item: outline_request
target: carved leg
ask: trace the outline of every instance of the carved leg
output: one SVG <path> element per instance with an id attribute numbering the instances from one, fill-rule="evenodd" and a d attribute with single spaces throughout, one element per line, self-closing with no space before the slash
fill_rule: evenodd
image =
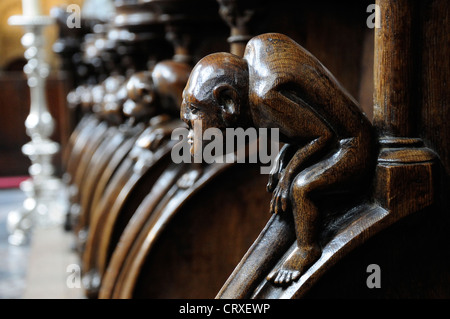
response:
<path id="1" fill-rule="evenodd" d="M 302 171 L 294 180 L 291 186 L 290 197 L 294 219 L 297 242 L 297 248 L 292 252 L 279 269 L 276 269 L 270 273 L 267 279 L 275 284 L 285 285 L 297 280 L 312 264 L 318 260 L 321 254 L 321 249 L 319 243 L 319 239 L 321 231 L 321 216 L 314 195 L 332 192 L 348 192 L 353 189 L 363 180 L 363 171 L 367 164 L 367 158 L 356 154 L 361 154 L 362 150 L 358 150 L 358 144 L 356 139 L 342 141 L 339 150 L 322 161 Z M 323 195 L 319 197 L 323 201 Z"/>
<path id="2" fill-rule="evenodd" d="M 268 275 L 267 279 L 275 284 L 284 285 L 297 280 L 303 272 L 317 260 L 321 254 L 321 250 L 318 244 L 318 229 L 319 211 L 314 202 L 310 199 L 310 195 L 313 190 L 314 182 L 322 183 L 326 181 L 318 177 L 312 184 L 302 179 L 302 173 L 294 181 L 292 188 L 292 202 L 297 240 L 297 247 L 287 259 L 280 268 L 273 271 Z"/>

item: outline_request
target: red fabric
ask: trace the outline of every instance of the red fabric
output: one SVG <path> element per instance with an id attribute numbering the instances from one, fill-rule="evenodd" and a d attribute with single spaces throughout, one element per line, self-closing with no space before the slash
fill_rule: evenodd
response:
<path id="1" fill-rule="evenodd" d="M 26 176 L 13 176 L 9 177 L 0 177 L 0 189 L 13 188 L 18 188 L 21 182 L 22 182 L 28 179 L 30 177 Z"/>

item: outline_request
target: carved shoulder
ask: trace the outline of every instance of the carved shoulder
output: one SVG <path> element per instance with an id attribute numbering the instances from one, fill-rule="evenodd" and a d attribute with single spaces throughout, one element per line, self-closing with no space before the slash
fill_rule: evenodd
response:
<path id="1" fill-rule="evenodd" d="M 316 116 L 321 119 L 322 124 L 316 122 L 312 124 L 316 127 L 324 124 L 340 138 L 353 137 L 370 130 L 371 124 L 360 109 L 357 103 L 321 62 L 305 49 L 285 35 L 274 33 L 268 33 L 253 38 L 247 45 L 244 57 L 249 66 L 249 86 L 251 105 L 258 108 L 265 107 L 275 108 L 278 117 L 285 117 L 291 121 L 293 117 L 304 117 L 306 112 L 299 112 L 295 108 L 301 107 L 305 109 L 309 109 L 310 117 Z M 295 103 L 275 103 L 273 97 L 275 91 Z M 253 110 L 259 113 L 267 114 L 271 112 Z"/>

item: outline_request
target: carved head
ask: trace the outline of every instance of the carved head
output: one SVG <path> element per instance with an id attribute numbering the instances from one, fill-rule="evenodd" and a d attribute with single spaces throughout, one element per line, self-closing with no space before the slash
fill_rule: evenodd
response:
<path id="1" fill-rule="evenodd" d="M 121 123 L 123 119 L 122 106 L 125 100 L 126 96 L 126 91 L 124 86 L 125 78 L 122 76 L 116 75 L 112 75 L 106 79 L 103 83 L 104 89 L 104 95 L 102 100 L 100 104 L 101 108 L 100 115 L 105 119 L 112 123 L 117 125 Z"/>
<path id="2" fill-rule="evenodd" d="M 180 106 L 182 102 L 182 95 L 184 87 L 185 87 L 192 69 L 191 65 L 187 63 L 170 60 L 162 61 L 156 64 L 152 72 L 152 80 L 159 97 L 161 105 L 164 111 L 177 116 L 180 111 Z"/>
<path id="3" fill-rule="evenodd" d="M 181 119 L 188 124 L 189 128 L 194 128 L 194 121 L 198 120 L 202 120 L 202 132 L 209 128 L 217 128 L 222 130 L 228 127 L 249 127 L 250 118 L 248 107 L 248 92 L 249 88 L 248 69 L 246 61 L 230 53 L 215 53 L 207 56 L 200 60 L 192 71 L 187 84 L 183 92 L 183 101 L 181 107 Z"/>
<path id="4" fill-rule="evenodd" d="M 158 113 L 164 113 L 177 116 L 179 113 L 179 108 L 181 103 L 182 91 L 185 86 L 191 71 L 191 66 L 185 63 L 169 60 L 162 61 L 155 65 L 152 71 L 141 71 L 131 76 L 127 83 L 128 99 L 124 105 L 124 112 L 126 116 L 137 119 L 152 116 Z"/>
<path id="5" fill-rule="evenodd" d="M 143 71 L 132 75 L 128 80 L 126 84 L 127 94 L 128 98 L 123 106 L 123 111 L 126 116 L 139 121 L 156 113 L 155 99 L 156 99 L 150 71 Z"/>

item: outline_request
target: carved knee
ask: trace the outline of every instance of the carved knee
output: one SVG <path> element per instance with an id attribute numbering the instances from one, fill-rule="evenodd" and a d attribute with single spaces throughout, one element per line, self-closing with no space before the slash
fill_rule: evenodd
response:
<path id="1" fill-rule="evenodd" d="M 313 191 L 315 182 L 311 179 L 311 175 L 307 172 L 302 172 L 298 175 L 297 175 L 291 185 L 290 191 L 291 199 L 292 202 L 295 206 L 295 203 L 299 201 L 303 201 L 304 199 L 308 198 L 309 194 Z"/>

